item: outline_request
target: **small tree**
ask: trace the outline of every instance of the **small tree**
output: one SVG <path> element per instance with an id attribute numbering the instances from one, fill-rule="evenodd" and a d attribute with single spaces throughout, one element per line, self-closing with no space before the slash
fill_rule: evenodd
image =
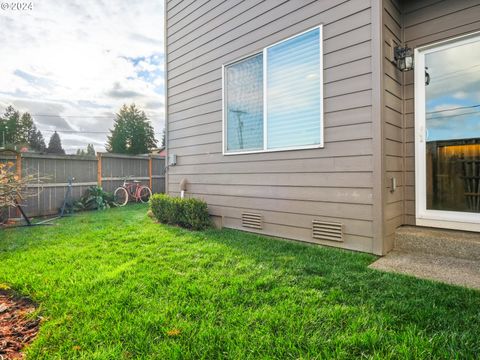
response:
<path id="1" fill-rule="evenodd" d="M 6 163 L 0 163 L 0 208 L 3 208 L 11 206 L 13 207 L 17 206 L 16 201 L 24 200 L 26 196 L 25 192 L 27 188 L 26 186 L 28 182 L 32 180 L 30 177 L 21 178 L 16 174 L 13 161 Z"/>
<path id="2" fill-rule="evenodd" d="M 91 156 L 95 156 L 96 154 L 93 144 L 88 144 L 87 147 L 86 151 L 86 155 Z"/>
<path id="3" fill-rule="evenodd" d="M 45 152 L 46 150 L 46 145 L 42 134 L 39 129 L 36 132 L 32 133 L 32 134 L 29 140 L 29 144 L 32 149 L 39 152 Z"/>
<path id="4" fill-rule="evenodd" d="M 19 123 L 20 117 L 20 113 L 11 106 L 8 106 L 5 111 L 4 115 L 0 119 L 0 136 L 6 140 L 4 145 L 3 143 L 2 146 L 6 146 L 8 144 L 17 144 L 17 127 Z"/>
<path id="5" fill-rule="evenodd" d="M 19 203 L 21 203 L 28 197 L 37 196 L 39 192 L 33 191 L 26 186 L 31 183 L 37 183 L 45 179 L 47 179 L 31 175 L 25 175 L 21 177 L 16 173 L 15 164 L 11 161 L 6 163 L 0 163 L 0 224 L 8 220 L 8 207 L 17 207 Z"/>
<path id="6" fill-rule="evenodd" d="M 65 152 L 62 146 L 61 141 L 59 134 L 55 131 L 53 135 L 51 136 L 47 150 L 47 153 L 54 154 L 65 154 Z"/>
<path id="7" fill-rule="evenodd" d="M 87 146 L 86 150 L 82 149 L 78 149 L 77 148 L 76 155 L 81 156 L 95 156 L 96 154 L 95 150 L 93 146 L 93 144 L 87 144 Z"/>
<path id="8" fill-rule="evenodd" d="M 36 128 L 33 121 L 32 117 L 29 113 L 25 113 L 21 115 L 17 125 L 16 144 L 23 145 L 28 145 L 30 140 L 35 132 L 36 134 Z"/>
<path id="9" fill-rule="evenodd" d="M 41 132 L 37 129 L 32 117 L 28 112 L 22 114 L 17 125 L 16 144 L 21 145 L 26 145 L 33 150 L 41 152 L 45 151 L 46 146 Z"/>
<path id="10" fill-rule="evenodd" d="M 154 135 L 154 131 L 144 111 L 142 111 L 133 104 L 129 106 L 123 105 L 116 117 L 113 129 L 110 130 L 111 134 L 108 138 L 107 147 L 106 145 L 107 151 L 114 153 L 137 154 L 147 153 L 151 149 L 156 147 L 156 141 Z"/>

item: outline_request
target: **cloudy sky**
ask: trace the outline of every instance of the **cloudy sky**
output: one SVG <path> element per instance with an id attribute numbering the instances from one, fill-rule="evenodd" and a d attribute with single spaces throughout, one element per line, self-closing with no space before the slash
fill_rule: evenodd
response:
<path id="1" fill-rule="evenodd" d="M 103 150 L 108 130 L 113 124 L 114 114 L 122 104 L 134 102 L 144 109 L 152 122 L 159 141 L 164 125 L 163 0 L 71 0 L 67 1 L 37 0 L 32 3 L 33 10 L 0 10 L 0 113 L 8 105 L 14 105 L 18 110 L 31 112 L 47 142 L 53 130 L 59 130 L 66 152 L 74 152 L 92 142 L 97 150 Z"/>
<path id="2" fill-rule="evenodd" d="M 480 94 L 478 90 L 480 86 L 480 40 L 444 50 L 439 50 L 426 55 L 425 62 L 431 78 L 430 83 L 426 88 L 427 134 L 427 141 L 473 138 L 480 138 Z"/>

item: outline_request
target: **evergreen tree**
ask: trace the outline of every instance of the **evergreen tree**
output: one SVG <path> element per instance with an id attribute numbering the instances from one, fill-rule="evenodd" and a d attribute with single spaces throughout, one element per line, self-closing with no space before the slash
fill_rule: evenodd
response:
<path id="1" fill-rule="evenodd" d="M 0 126 L 0 134 L 2 137 L 2 142 L 5 138 L 5 144 L 1 144 L 4 146 L 10 144 L 17 144 L 17 128 L 20 118 L 20 113 L 11 106 L 8 106 L 5 111 L 4 115 L 1 117 Z"/>
<path id="2" fill-rule="evenodd" d="M 62 147 L 61 140 L 59 134 L 55 131 L 53 135 L 51 136 L 47 150 L 47 153 L 54 154 L 65 154 L 65 152 L 63 148 Z"/>
<path id="3" fill-rule="evenodd" d="M 5 132 L 5 143 L 13 145 L 27 146 L 32 150 L 41 152 L 45 150 L 46 146 L 41 132 L 37 129 L 32 117 L 28 112 L 21 114 L 11 106 L 8 106 L 4 115 L 0 119 L 0 134 L 3 142 L 3 136 Z"/>
<path id="4" fill-rule="evenodd" d="M 165 131 L 165 127 L 163 130 L 161 143 L 161 147 L 164 148 L 165 148 L 166 144 L 165 145 L 166 138 Z"/>
<path id="5" fill-rule="evenodd" d="M 156 147 L 156 141 L 154 135 L 154 131 L 145 113 L 132 104 L 131 106 L 123 105 L 116 117 L 113 129 L 110 130 L 111 134 L 108 136 L 107 151 L 114 153 L 135 154 L 139 154 L 148 153 L 149 149 Z"/>
<path id="6" fill-rule="evenodd" d="M 21 145 L 28 145 L 33 135 L 37 131 L 32 118 L 29 113 L 25 113 L 21 115 L 17 125 L 16 144 Z"/>
<path id="7" fill-rule="evenodd" d="M 46 145 L 42 134 L 40 130 L 36 130 L 32 135 L 29 140 L 29 144 L 32 150 L 40 152 L 45 152 L 46 150 Z"/>
<path id="8" fill-rule="evenodd" d="M 77 149 L 76 154 L 76 155 L 81 156 L 95 156 L 96 154 L 95 150 L 94 149 L 93 144 L 87 144 L 86 152 L 84 149 Z"/>
<path id="9" fill-rule="evenodd" d="M 20 145 L 27 145 L 31 150 L 43 152 L 46 148 L 44 140 L 41 132 L 37 129 L 32 117 L 27 111 L 21 117 L 17 127 L 17 136 L 16 143 Z"/>
<path id="10" fill-rule="evenodd" d="M 37 138 L 39 134 L 31 115 L 27 112 L 20 117 L 20 120 L 17 126 L 17 135 L 16 144 L 21 145 L 27 145 L 34 150 L 41 150 L 43 138 L 40 132 L 41 140 Z M 45 142 L 43 142 L 43 146 L 45 147 Z"/>
<path id="11" fill-rule="evenodd" d="M 96 154 L 93 144 L 88 144 L 87 147 L 86 151 L 86 155 L 91 156 L 95 156 Z"/>

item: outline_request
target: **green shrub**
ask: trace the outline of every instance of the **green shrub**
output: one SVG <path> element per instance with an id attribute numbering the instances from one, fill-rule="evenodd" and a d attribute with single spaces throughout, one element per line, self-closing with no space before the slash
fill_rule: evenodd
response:
<path id="1" fill-rule="evenodd" d="M 165 194 L 154 194 L 150 200 L 150 209 L 157 220 L 162 223 L 176 225 L 195 230 L 203 230 L 211 226 L 210 218 L 208 214 L 207 204 L 201 200 L 193 198 L 183 199 L 176 197 L 172 197 Z"/>
<path id="2" fill-rule="evenodd" d="M 209 216 L 206 202 L 195 198 L 183 199 L 183 214 L 186 227 L 196 230 L 202 230 L 207 228 L 211 226 L 211 221 Z"/>
<path id="3" fill-rule="evenodd" d="M 112 207 L 116 206 L 114 202 L 114 198 L 112 194 L 104 191 L 101 187 L 97 186 L 90 186 L 86 191 L 84 195 L 78 201 L 73 204 L 73 211 L 99 210 L 103 210 Z"/>

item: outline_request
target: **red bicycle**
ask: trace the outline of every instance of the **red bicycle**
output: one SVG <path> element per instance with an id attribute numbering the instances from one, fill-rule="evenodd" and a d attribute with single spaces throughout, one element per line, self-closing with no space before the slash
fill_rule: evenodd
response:
<path id="1" fill-rule="evenodd" d="M 134 180 L 129 182 L 126 178 L 122 185 L 115 190 L 114 195 L 114 201 L 117 206 L 124 206 L 131 200 L 135 200 L 136 202 L 140 202 L 144 203 L 148 202 L 152 194 L 151 190 L 148 186 L 142 185 L 140 181 Z"/>

